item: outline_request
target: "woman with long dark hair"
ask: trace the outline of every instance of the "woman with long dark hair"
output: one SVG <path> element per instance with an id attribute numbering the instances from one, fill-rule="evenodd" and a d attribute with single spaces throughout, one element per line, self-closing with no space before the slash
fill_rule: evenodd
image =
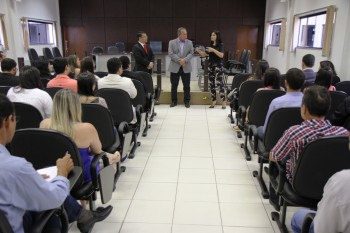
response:
<path id="1" fill-rule="evenodd" d="M 198 48 L 195 49 L 202 57 L 209 56 L 209 83 L 211 95 L 212 105 L 208 108 L 214 108 L 216 104 L 216 87 L 220 88 L 219 89 L 220 97 L 222 101 L 222 109 L 226 109 L 226 101 L 225 90 L 223 80 L 223 67 L 224 47 L 221 39 L 220 32 L 215 30 L 211 34 L 211 38 L 210 47 L 207 47 L 205 51 L 203 51 Z"/>

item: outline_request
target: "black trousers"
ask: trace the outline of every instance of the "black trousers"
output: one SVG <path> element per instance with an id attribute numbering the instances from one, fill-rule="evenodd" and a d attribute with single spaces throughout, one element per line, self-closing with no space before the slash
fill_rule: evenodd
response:
<path id="1" fill-rule="evenodd" d="M 177 90 L 179 82 L 180 76 L 183 84 L 184 98 L 184 103 L 189 103 L 190 101 L 190 81 L 191 73 L 184 73 L 182 66 L 177 73 L 171 73 L 170 76 L 171 86 L 171 90 L 172 102 L 177 102 Z"/>
<path id="2" fill-rule="evenodd" d="M 208 72 L 209 80 L 209 84 L 211 95 L 211 99 L 212 101 L 216 101 L 216 90 L 218 86 L 221 101 L 222 100 L 223 101 L 227 100 L 225 98 L 225 87 L 223 81 L 223 66 L 220 64 L 209 64 L 209 74 Z"/>

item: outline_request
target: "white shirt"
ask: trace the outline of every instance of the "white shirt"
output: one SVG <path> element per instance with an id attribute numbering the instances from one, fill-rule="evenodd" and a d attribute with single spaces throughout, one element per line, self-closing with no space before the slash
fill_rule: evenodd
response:
<path id="1" fill-rule="evenodd" d="M 20 89 L 13 87 L 8 90 L 7 97 L 13 102 L 20 102 L 29 104 L 33 106 L 39 110 L 44 119 L 50 117 L 52 112 L 52 108 L 53 102 L 51 96 L 46 92 L 37 88 L 31 89 L 20 88 Z"/>
<path id="2" fill-rule="evenodd" d="M 318 203 L 318 207 L 316 215 L 314 222 L 315 232 L 320 233 L 325 233 L 350 232 L 350 218 L 349 220 L 350 212 L 350 170 L 343 170 L 333 175 L 328 181 L 325 186 L 322 200 Z"/>
<path id="3" fill-rule="evenodd" d="M 108 74 L 108 75 L 98 80 L 98 89 L 107 88 L 111 88 L 120 89 L 126 91 L 133 100 L 137 95 L 137 91 L 131 79 L 123 77 L 119 76 L 121 75 L 113 74 Z"/>

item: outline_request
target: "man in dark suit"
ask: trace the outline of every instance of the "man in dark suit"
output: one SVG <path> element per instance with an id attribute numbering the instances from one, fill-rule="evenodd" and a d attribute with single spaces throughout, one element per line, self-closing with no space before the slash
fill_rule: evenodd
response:
<path id="1" fill-rule="evenodd" d="M 154 64 L 154 55 L 150 47 L 147 45 L 148 37 L 146 33 L 140 30 L 137 34 L 138 39 L 138 43 L 134 45 L 132 50 L 135 60 L 135 64 L 134 71 L 142 71 L 147 72 L 151 74 Z"/>
<path id="2" fill-rule="evenodd" d="M 316 74 L 312 68 L 313 67 L 315 62 L 315 58 L 314 55 L 310 54 L 307 54 L 303 56 L 302 61 L 302 69 L 305 75 L 305 85 L 308 86 L 309 86 L 314 83 L 316 78 Z"/>
<path id="3" fill-rule="evenodd" d="M 1 67 L 2 73 L 0 73 L 0 86 L 15 86 L 19 85 L 19 78 L 15 76 L 17 72 L 17 64 L 15 60 L 8 58 L 4 58 L 1 62 Z"/>
<path id="4" fill-rule="evenodd" d="M 132 79 L 134 79 L 140 81 L 143 85 L 146 93 L 150 93 L 153 94 L 154 92 L 154 90 L 152 76 L 148 73 L 141 71 L 137 71 L 135 72 L 131 71 L 131 66 L 129 58 L 126 56 L 122 56 L 119 58 L 122 64 L 123 72 L 121 75 L 122 77 L 126 77 Z"/>

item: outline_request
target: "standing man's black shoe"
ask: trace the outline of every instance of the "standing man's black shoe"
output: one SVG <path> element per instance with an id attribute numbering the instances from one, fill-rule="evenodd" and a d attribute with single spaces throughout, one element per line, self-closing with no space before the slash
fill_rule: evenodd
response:
<path id="1" fill-rule="evenodd" d="M 190 106 L 189 102 L 186 102 L 185 105 L 186 108 L 190 108 Z"/>
<path id="2" fill-rule="evenodd" d="M 170 106 L 171 107 L 175 107 L 177 104 L 177 102 L 172 102 Z"/>

